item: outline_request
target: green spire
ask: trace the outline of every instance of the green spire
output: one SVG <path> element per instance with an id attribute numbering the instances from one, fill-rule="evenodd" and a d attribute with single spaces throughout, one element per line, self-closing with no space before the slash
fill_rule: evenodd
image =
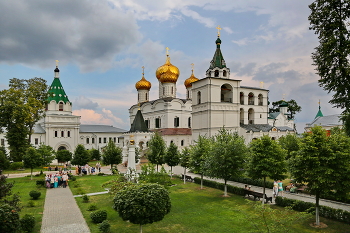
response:
<path id="1" fill-rule="evenodd" d="M 210 64 L 210 68 L 208 69 L 212 69 L 216 67 L 221 68 L 226 68 L 226 64 L 220 49 L 221 41 L 220 37 L 218 36 L 217 40 L 215 42 L 217 46 L 214 56 Z"/>
<path id="2" fill-rule="evenodd" d="M 149 132 L 148 128 L 145 122 L 142 114 L 140 108 L 137 112 L 133 122 L 129 131 L 130 132 Z"/>
<path id="3" fill-rule="evenodd" d="M 315 119 L 319 117 L 323 117 L 323 114 L 321 110 L 320 101 L 319 102 L 319 109 L 315 117 Z"/>
<path id="4" fill-rule="evenodd" d="M 59 78 L 59 70 L 57 66 L 56 67 L 55 71 L 54 69 L 55 75 L 55 77 L 52 83 L 48 92 L 48 102 L 50 102 L 53 100 L 55 100 L 57 104 L 58 103 L 61 101 L 63 101 L 65 103 L 70 102 L 63 88 Z"/>

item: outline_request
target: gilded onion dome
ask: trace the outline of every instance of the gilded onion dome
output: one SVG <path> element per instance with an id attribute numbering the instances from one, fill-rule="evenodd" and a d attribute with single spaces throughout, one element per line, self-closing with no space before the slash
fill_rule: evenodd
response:
<path id="1" fill-rule="evenodd" d="M 147 80 L 144 78 L 144 73 L 142 73 L 142 77 L 141 80 L 136 83 L 135 86 L 137 90 L 150 90 L 151 86 L 151 83 Z"/>
<path id="2" fill-rule="evenodd" d="M 194 76 L 193 69 L 192 70 L 192 74 L 189 78 L 185 80 L 184 84 L 186 88 L 187 88 L 191 87 L 193 82 L 200 80 Z"/>
<path id="3" fill-rule="evenodd" d="M 170 63 L 170 58 L 168 54 L 167 55 L 167 56 L 165 64 L 159 67 L 156 71 L 156 76 L 159 81 L 163 83 L 167 83 L 171 82 L 172 83 L 176 83 L 178 78 L 180 74 L 180 72 L 178 68 Z"/>

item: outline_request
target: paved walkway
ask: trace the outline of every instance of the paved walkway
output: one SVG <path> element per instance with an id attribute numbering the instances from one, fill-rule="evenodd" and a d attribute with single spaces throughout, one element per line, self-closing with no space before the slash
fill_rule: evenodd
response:
<path id="1" fill-rule="evenodd" d="M 90 230 L 75 200 L 69 187 L 63 188 L 48 189 L 46 195 L 44 210 L 41 229 L 41 233 L 59 233 L 63 232 L 68 233 L 89 233 Z"/>

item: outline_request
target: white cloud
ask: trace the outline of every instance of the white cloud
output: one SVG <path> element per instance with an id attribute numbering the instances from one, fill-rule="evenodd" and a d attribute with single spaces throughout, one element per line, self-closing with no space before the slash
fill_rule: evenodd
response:
<path id="1" fill-rule="evenodd" d="M 75 109 L 81 109 L 79 108 L 87 109 L 91 109 L 93 110 L 97 108 L 98 107 L 98 103 L 94 102 L 88 98 L 84 96 L 80 96 L 76 98 L 75 97 L 74 104 L 75 105 L 73 105 Z"/>

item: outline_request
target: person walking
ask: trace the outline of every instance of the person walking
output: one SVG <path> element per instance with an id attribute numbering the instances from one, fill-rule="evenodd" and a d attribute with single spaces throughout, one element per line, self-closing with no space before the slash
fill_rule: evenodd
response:
<path id="1" fill-rule="evenodd" d="M 282 181 L 278 180 L 277 184 L 278 182 L 278 196 L 284 197 L 283 196 L 283 185 Z"/>

